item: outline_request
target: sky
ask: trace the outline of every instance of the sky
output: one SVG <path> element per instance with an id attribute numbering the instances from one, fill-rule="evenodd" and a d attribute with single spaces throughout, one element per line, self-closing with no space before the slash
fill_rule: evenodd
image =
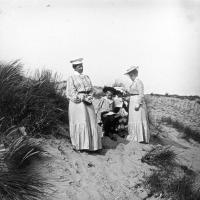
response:
<path id="1" fill-rule="evenodd" d="M 46 68 L 58 73 L 64 81 L 73 71 L 70 61 L 80 57 L 84 58 L 84 73 L 89 75 L 93 84 L 101 86 L 110 85 L 116 81 L 119 82 L 128 83 L 129 79 L 123 75 L 127 68 L 133 65 L 139 66 L 139 78 L 143 81 L 145 89 L 145 93 L 151 93 L 189 95 L 200 95 L 200 11 L 200 0 L 86 0 L 0 0 L 0 61 L 8 62 L 19 58 L 24 65 L 25 72 L 31 73 L 36 69 L 41 69 Z"/>

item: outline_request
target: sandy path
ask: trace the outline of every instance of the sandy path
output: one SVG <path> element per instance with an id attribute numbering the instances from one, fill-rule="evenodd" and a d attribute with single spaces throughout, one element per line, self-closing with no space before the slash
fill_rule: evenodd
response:
<path id="1" fill-rule="evenodd" d="M 123 139 L 118 138 L 118 142 L 111 141 L 109 138 L 104 138 L 103 145 L 104 143 L 104 148 L 110 144 L 114 149 L 103 149 L 100 154 L 77 153 L 73 151 L 70 145 L 64 140 L 50 140 L 46 143 L 45 147 L 53 158 L 42 162 L 36 162 L 37 169 L 42 172 L 43 176 L 47 178 L 49 182 L 53 183 L 57 191 L 55 193 L 51 198 L 52 200 L 56 199 L 63 200 L 67 199 L 74 200 L 100 200 L 134 199 L 134 200 L 147 198 L 147 193 L 141 188 L 134 187 L 140 182 L 144 173 L 149 173 L 150 168 L 147 164 L 141 163 L 141 158 L 145 153 L 145 151 L 151 147 L 146 145 L 138 144 L 134 142 L 125 145 Z"/>

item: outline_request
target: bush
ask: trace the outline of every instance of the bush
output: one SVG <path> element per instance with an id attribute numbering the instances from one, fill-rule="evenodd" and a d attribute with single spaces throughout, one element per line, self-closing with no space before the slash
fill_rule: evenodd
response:
<path id="1" fill-rule="evenodd" d="M 8 128 L 14 125 L 17 126 L 24 126 L 29 134 L 33 135 L 44 134 L 51 134 L 51 130 L 59 124 L 66 123 L 68 122 L 67 113 L 68 107 L 68 103 L 66 98 L 62 95 L 62 91 L 58 91 L 58 77 L 50 72 L 46 70 L 41 72 L 36 72 L 34 77 L 25 77 L 22 72 L 22 65 L 17 62 L 13 62 L 6 64 L 0 63 L 0 94 L 1 92 L 0 101 L 0 116 L 1 124 L 0 131 L 1 133 L 5 132 Z"/>

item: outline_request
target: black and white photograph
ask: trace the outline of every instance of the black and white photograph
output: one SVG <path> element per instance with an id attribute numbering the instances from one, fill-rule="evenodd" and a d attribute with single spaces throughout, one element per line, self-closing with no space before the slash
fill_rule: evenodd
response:
<path id="1" fill-rule="evenodd" d="M 0 0 L 0 200 L 200 200 L 200 53 L 200 0 Z"/>

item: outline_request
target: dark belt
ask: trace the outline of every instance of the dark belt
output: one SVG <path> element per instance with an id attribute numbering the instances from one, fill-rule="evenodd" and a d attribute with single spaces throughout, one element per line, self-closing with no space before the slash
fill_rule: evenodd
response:
<path id="1" fill-rule="evenodd" d="M 84 94 L 88 94 L 92 91 L 81 91 L 77 93 L 81 94 L 80 93 Z"/>
<path id="2" fill-rule="evenodd" d="M 135 96 L 140 94 L 130 94 L 130 96 Z"/>

